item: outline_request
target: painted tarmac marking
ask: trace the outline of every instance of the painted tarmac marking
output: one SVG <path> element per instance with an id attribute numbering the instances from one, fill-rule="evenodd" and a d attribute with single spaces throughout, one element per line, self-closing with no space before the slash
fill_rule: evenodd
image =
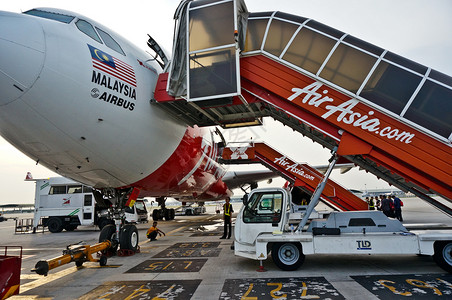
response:
<path id="1" fill-rule="evenodd" d="M 174 272 L 199 272 L 204 265 L 208 259 L 194 259 L 172 260 L 147 260 L 132 268 L 124 273 L 151 273 Z"/>
<path id="2" fill-rule="evenodd" d="M 172 258 L 203 257 L 218 257 L 220 252 L 221 252 L 221 248 L 199 248 L 185 249 L 173 248 L 169 248 L 153 256 L 153 258 Z"/>
<path id="3" fill-rule="evenodd" d="M 406 275 L 380 275 L 358 276 L 351 276 L 351 278 L 375 295 L 381 299 L 428 299 L 441 297 L 451 299 L 452 297 L 452 275 L 448 274 L 426 274 L 422 275 L 416 274 L 410 274 Z"/>
<path id="4" fill-rule="evenodd" d="M 224 300 L 229 299 L 254 300 L 279 299 L 346 299 L 323 277 L 299 277 L 297 278 L 274 278 L 234 279 L 229 279 L 225 280 L 222 291 L 219 298 Z"/>
<path id="5" fill-rule="evenodd" d="M 168 248 L 181 248 L 185 249 L 196 248 L 217 248 L 220 244 L 220 242 L 191 242 L 187 243 L 177 243 L 170 247 Z"/>
<path id="6" fill-rule="evenodd" d="M 201 280 L 175 280 L 169 281 L 154 280 L 150 281 L 123 281 L 107 282 L 100 286 L 92 290 L 78 299 L 84 300 L 93 299 L 109 299 L 113 300 L 118 299 L 163 299 L 186 300 L 191 299 L 194 293 L 201 282 Z"/>

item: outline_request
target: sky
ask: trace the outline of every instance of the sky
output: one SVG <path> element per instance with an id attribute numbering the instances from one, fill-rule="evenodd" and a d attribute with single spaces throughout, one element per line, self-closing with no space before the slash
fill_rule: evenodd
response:
<path id="1" fill-rule="evenodd" d="M 313 19 L 432 68 L 452 77 L 452 60 L 450 56 L 452 52 L 452 19 L 450 15 L 452 8 L 452 1 L 448 0 L 340 0 L 249 0 L 245 2 L 250 12 L 271 11 L 276 10 Z M 140 48 L 147 50 L 146 42 L 148 33 L 165 49 L 171 51 L 174 25 L 173 14 L 180 0 L 129 0 L 125 2 L 114 2 L 101 0 L 93 1 L 80 0 L 76 1 L 46 0 L 1 1 L 0 9 L 19 13 L 35 7 L 55 7 L 80 13 L 101 23 L 127 38 Z M 296 161 L 307 162 L 312 165 L 325 165 L 330 155 L 326 149 L 277 122 L 265 119 L 264 126 L 247 129 L 235 129 L 224 132 L 226 140 L 251 140 L 264 141 Z M 31 172 L 35 178 L 46 178 L 58 175 L 37 164 L 17 150 L 0 137 L 0 204 L 17 203 L 32 203 L 34 199 L 34 183 L 23 181 L 27 172 Z M 360 189 L 390 188 L 388 184 L 372 175 L 356 168 L 344 175 L 336 171 L 332 173 L 332 178 L 347 188 Z M 284 180 L 275 180 L 271 185 L 280 186 Z M 233 169 L 251 168 L 245 165 Z M 253 164 L 253 169 L 259 168 Z"/>

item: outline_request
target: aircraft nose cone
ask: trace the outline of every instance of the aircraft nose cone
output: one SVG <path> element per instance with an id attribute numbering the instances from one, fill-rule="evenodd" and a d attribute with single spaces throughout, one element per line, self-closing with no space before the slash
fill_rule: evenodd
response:
<path id="1" fill-rule="evenodd" d="M 45 42 L 44 33 L 41 25 L 31 16 L 0 11 L 0 106 L 7 104 L 17 99 L 29 90 L 37 79 L 42 69 L 45 56 Z"/>

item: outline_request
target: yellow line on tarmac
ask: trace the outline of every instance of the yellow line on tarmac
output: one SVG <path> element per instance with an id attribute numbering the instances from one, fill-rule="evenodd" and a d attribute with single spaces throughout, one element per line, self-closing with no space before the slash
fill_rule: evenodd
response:
<path id="1" fill-rule="evenodd" d="M 25 284 L 20 285 L 20 293 L 29 291 L 30 290 L 51 282 L 58 279 L 75 272 L 78 270 L 77 267 L 70 267 L 66 269 L 58 272 L 57 273 L 49 274 L 46 276 L 41 276 L 41 278 Z"/>

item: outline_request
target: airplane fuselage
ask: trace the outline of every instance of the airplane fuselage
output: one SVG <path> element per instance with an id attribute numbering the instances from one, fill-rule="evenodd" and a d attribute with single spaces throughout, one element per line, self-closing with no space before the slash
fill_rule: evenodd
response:
<path id="1" fill-rule="evenodd" d="M 41 9 L 57 20 L 24 14 L 0 12 L 0 91 L 0 134 L 13 145 L 37 162 L 62 175 L 98 188 L 111 187 L 116 188 L 134 186 L 142 191 L 142 196 L 192 196 L 197 197 L 207 192 L 210 197 L 215 198 L 228 193 L 227 188 L 221 181 L 224 171 L 216 161 L 217 149 L 208 131 L 190 127 L 149 102 L 152 98 L 160 67 L 150 56 L 113 32 L 94 21 L 71 12 L 52 9 Z"/>

